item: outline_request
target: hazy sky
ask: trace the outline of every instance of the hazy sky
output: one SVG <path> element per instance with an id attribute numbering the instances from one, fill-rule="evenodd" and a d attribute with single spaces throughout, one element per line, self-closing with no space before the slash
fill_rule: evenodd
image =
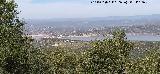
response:
<path id="1" fill-rule="evenodd" d="M 160 0 L 143 0 L 147 2 L 146 4 L 121 4 L 117 3 L 113 4 L 91 4 L 90 1 L 92 0 L 14 0 L 18 3 L 19 7 L 18 9 L 22 12 L 21 13 L 19 16 L 22 18 L 29 19 L 41 19 L 58 18 L 78 18 L 93 17 L 97 17 L 114 16 L 124 16 L 141 15 L 147 15 L 156 14 L 160 14 Z M 127 1 L 125 0 L 120 0 L 122 1 Z M 136 0 L 131 0 L 133 1 L 135 1 Z"/>

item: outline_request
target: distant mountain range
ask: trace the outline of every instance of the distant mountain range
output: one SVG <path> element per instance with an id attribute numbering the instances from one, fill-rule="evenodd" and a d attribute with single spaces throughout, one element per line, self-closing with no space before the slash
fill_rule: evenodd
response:
<path id="1" fill-rule="evenodd" d="M 82 29 L 82 30 L 84 29 L 101 27 L 114 26 L 122 26 L 139 25 L 147 25 L 154 24 L 159 25 L 160 23 L 160 14 L 156 14 L 152 15 L 145 15 L 129 16 L 117 16 L 101 17 L 85 18 L 63 18 L 47 19 L 29 19 L 25 20 L 27 24 L 25 25 L 28 27 L 33 29 L 31 30 L 34 30 L 38 28 L 51 27 L 62 29 L 71 29 L 69 28 L 78 29 Z"/>

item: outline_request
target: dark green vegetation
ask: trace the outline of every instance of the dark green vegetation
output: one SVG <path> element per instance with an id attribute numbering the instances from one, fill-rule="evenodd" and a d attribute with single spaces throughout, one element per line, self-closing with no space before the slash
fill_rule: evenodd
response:
<path id="1" fill-rule="evenodd" d="M 88 48 L 84 48 L 80 51 L 71 50 L 71 48 L 60 47 L 48 48 L 39 48 L 39 49 L 33 46 L 32 39 L 27 37 L 23 33 L 23 27 L 24 23 L 20 21 L 18 17 L 17 16 L 18 12 L 16 11 L 17 5 L 12 1 L 1 0 L 0 3 L 0 73 L 3 74 L 156 74 L 160 73 L 160 59 L 159 42 L 131 42 L 126 40 L 126 37 L 124 31 L 118 30 L 117 30 L 111 34 L 113 34 L 113 38 L 109 39 L 105 39 L 102 41 L 95 41 L 89 44 L 92 46 Z M 139 53 L 142 52 L 144 53 Z M 139 54 L 141 55 L 136 55 Z"/>
<path id="2" fill-rule="evenodd" d="M 39 50 L 34 49 L 31 44 L 32 40 L 32 39 L 26 37 L 24 33 L 23 35 L 23 28 L 24 23 L 22 21 L 21 22 L 17 16 L 18 12 L 17 9 L 16 11 L 17 6 L 14 1 L 10 0 L 0 0 L 0 70 L 1 74 L 20 74 L 37 73 L 41 73 L 46 70 L 44 69 L 42 69 L 47 67 L 47 65 L 44 65 L 46 64 L 40 61 L 44 61 L 40 59 L 42 58 L 41 52 L 39 52 Z M 40 55 L 41 57 L 39 57 Z"/>

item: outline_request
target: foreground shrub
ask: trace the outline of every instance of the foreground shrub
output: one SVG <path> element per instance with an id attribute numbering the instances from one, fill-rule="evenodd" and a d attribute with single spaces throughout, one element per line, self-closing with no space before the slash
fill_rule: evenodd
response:
<path id="1" fill-rule="evenodd" d="M 93 74 L 112 74 L 119 73 L 117 74 L 125 73 L 126 71 L 127 62 L 128 64 L 129 62 L 129 58 L 130 60 L 129 55 L 131 49 L 132 51 L 132 47 L 133 48 L 131 43 L 127 41 L 126 42 L 125 33 L 122 31 L 116 31 L 112 34 L 114 35 L 112 39 L 106 39 L 102 41 L 99 41 L 93 42 L 93 48 L 83 53 L 83 58 L 81 59 L 85 59 L 81 62 L 83 63 L 80 63 L 81 67 L 82 68 L 80 72 L 90 74 L 90 73 Z"/>

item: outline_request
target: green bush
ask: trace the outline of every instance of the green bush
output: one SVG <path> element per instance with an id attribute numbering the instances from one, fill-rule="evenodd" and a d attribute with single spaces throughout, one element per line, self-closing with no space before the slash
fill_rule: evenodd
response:
<path id="1" fill-rule="evenodd" d="M 134 49 L 133 48 L 131 43 L 127 41 L 126 42 L 125 33 L 122 31 L 117 31 L 113 32 L 113 34 L 114 35 L 112 39 L 106 39 L 102 41 L 99 41 L 93 42 L 93 48 L 83 53 L 83 57 L 81 58 L 85 58 L 84 59 L 82 63 L 80 63 L 82 69 L 81 72 L 84 73 L 91 74 L 89 73 L 94 74 L 112 74 L 119 73 L 117 74 L 125 73 L 126 71 L 126 67 L 128 62 L 130 58 L 129 57 L 130 50 Z"/>

